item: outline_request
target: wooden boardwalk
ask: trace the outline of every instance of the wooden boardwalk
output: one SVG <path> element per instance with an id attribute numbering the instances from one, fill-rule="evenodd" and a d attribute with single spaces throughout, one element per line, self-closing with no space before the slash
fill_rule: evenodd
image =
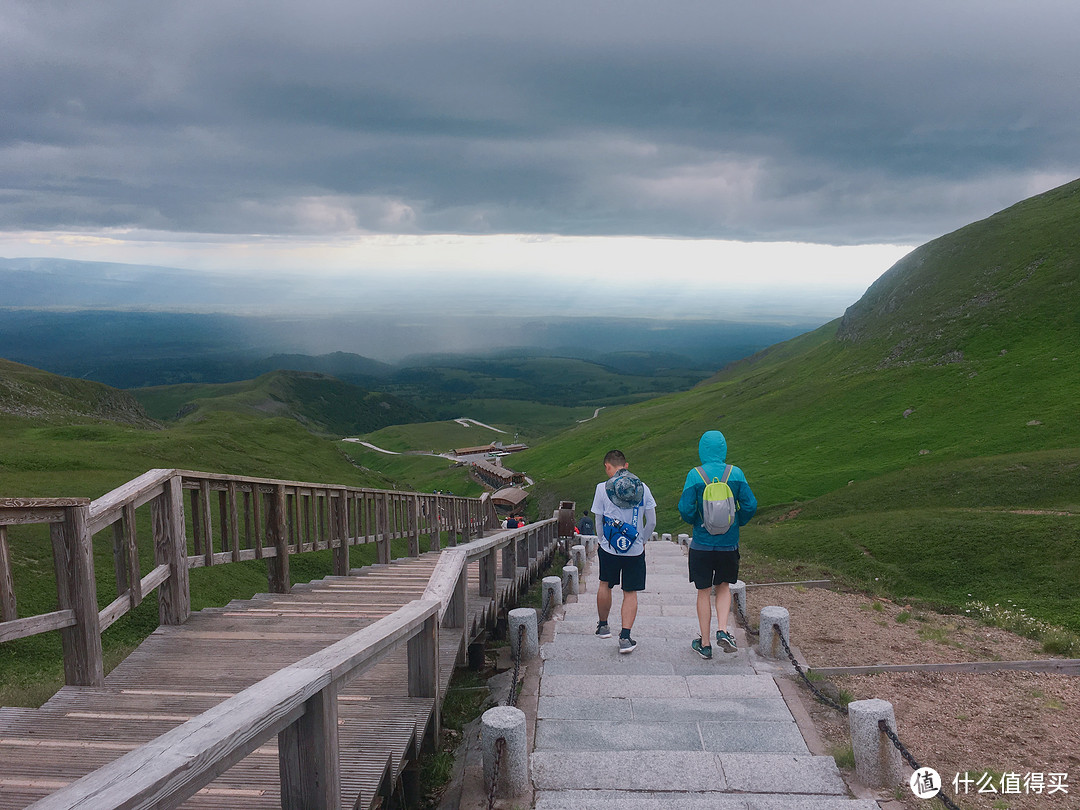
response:
<path id="1" fill-rule="evenodd" d="M 254 684 L 423 597 L 441 554 L 428 553 L 294 587 L 289 594 L 267 594 L 194 614 L 182 625 L 161 627 L 107 677 L 102 687 L 65 687 L 40 709 L 0 708 L 0 810 L 25 807 L 199 715 Z M 414 788 L 415 762 L 422 748 L 434 742 L 436 698 L 409 697 L 407 651 L 400 645 L 337 692 L 342 807 L 367 809 L 386 805 L 399 784 Z M 180 806 L 187 808 L 281 808 L 278 738 L 275 734 Z M 439 695 L 444 694 L 456 663 L 461 661 L 466 643 L 489 625 L 505 602 L 515 596 L 539 565 L 539 560 L 524 560 L 513 577 L 496 576 L 494 594 L 481 596 L 484 556 L 468 564 L 465 630 L 442 630 L 439 635 Z M 494 573 L 494 557 L 489 558 L 487 574 Z"/>

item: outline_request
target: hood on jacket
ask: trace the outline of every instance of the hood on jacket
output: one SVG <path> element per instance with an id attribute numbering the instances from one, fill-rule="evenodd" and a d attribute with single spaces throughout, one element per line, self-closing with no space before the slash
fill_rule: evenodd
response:
<path id="1" fill-rule="evenodd" d="M 723 434 L 717 430 L 709 430 L 704 433 L 699 442 L 699 454 L 700 460 L 703 465 L 710 462 L 725 463 L 726 459 L 727 447 L 726 440 Z"/>

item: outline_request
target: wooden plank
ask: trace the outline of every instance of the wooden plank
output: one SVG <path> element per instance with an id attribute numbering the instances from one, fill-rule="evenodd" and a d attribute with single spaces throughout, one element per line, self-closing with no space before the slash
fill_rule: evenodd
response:
<path id="1" fill-rule="evenodd" d="M 0 623 L 0 642 L 4 642 L 27 637 L 54 630 L 58 630 L 74 626 L 76 622 L 74 610 L 66 609 L 24 618 L 8 620 Z"/>
<path id="2" fill-rule="evenodd" d="M 286 523 L 287 497 L 284 485 L 279 485 L 275 488 L 268 515 L 268 531 L 276 552 L 270 560 L 268 567 L 269 590 L 274 593 L 286 593 L 290 590 L 288 535 L 288 529 Z"/>
<path id="3" fill-rule="evenodd" d="M 129 503 L 137 509 L 162 493 L 164 482 L 174 475 L 174 471 L 167 469 L 153 469 L 94 500 L 90 505 L 89 529 L 91 534 L 95 534 L 117 520 L 124 505 Z"/>
<path id="4" fill-rule="evenodd" d="M 17 605 L 14 587 L 12 563 L 9 546 L 6 526 L 0 524 L 0 622 L 7 622 L 17 620 Z"/>
<path id="5" fill-rule="evenodd" d="M 123 593 L 106 607 L 99 611 L 98 618 L 100 629 L 103 632 L 131 609 L 130 600 L 127 593 Z"/>
<path id="6" fill-rule="evenodd" d="M 52 523 L 63 521 L 65 511 L 61 508 L 35 508 L 5 507 L 0 509 L 0 525 L 18 525 Z"/>
<path id="7" fill-rule="evenodd" d="M 1067 674 L 1080 674 L 1080 659 L 1038 659 L 1034 660 L 962 662 L 930 664 L 896 665 L 879 665 L 844 667 L 811 667 L 810 671 L 827 677 L 849 675 L 860 675 L 890 672 L 985 673 L 1003 671 L 1057 672 Z"/>

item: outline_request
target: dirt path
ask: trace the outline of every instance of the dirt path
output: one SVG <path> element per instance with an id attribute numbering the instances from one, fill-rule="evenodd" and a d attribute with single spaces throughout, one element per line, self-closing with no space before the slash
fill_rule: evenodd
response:
<path id="1" fill-rule="evenodd" d="M 844 691 L 856 699 L 879 698 L 893 703 L 900 739 L 920 764 L 935 768 L 960 807 L 993 810 L 1061 810 L 1080 807 L 1080 676 L 1013 671 L 983 674 L 893 673 L 830 678 L 824 689 Z M 1049 657 L 1036 642 L 961 616 L 937 614 L 862 595 L 825 589 L 781 586 L 748 589 L 748 615 L 754 625 L 761 606 L 785 606 L 791 614 L 791 640 L 813 667 L 1040 659 Z M 837 753 L 850 745 L 846 717 L 817 701 L 804 689 L 804 702 L 826 744 Z M 911 810 L 943 807 L 940 803 L 916 799 L 906 787 L 896 795 Z M 972 781 L 965 796 L 963 781 L 955 792 L 952 779 L 966 773 Z M 1068 791 L 1049 792 L 1051 783 L 1064 781 Z M 980 781 L 984 791 L 991 783 L 997 793 L 979 793 Z M 1042 794 L 1032 792 L 1040 777 L 1043 783 Z"/>

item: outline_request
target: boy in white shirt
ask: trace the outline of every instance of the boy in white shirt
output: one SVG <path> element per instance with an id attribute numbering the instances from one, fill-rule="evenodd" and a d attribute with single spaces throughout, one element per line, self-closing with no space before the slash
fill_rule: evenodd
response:
<path id="1" fill-rule="evenodd" d="M 598 552 L 600 581 L 597 594 L 598 624 L 595 634 L 604 639 L 611 637 L 608 620 L 612 602 L 612 588 L 620 583 L 623 591 L 619 653 L 631 653 L 636 647 L 636 642 L 629 636 L 636 617 L 638 603 L 637 592 L 644 589 L 646 574 L 644 541 L 652 534 L 656 524 L 655 501 L 649 488 L 629 471 L 625 456 L 620 450 L 611 450 L 605 456 L 604 465 L 608 480 L 597 485 L 592 506 L 599 543 Z"/>

